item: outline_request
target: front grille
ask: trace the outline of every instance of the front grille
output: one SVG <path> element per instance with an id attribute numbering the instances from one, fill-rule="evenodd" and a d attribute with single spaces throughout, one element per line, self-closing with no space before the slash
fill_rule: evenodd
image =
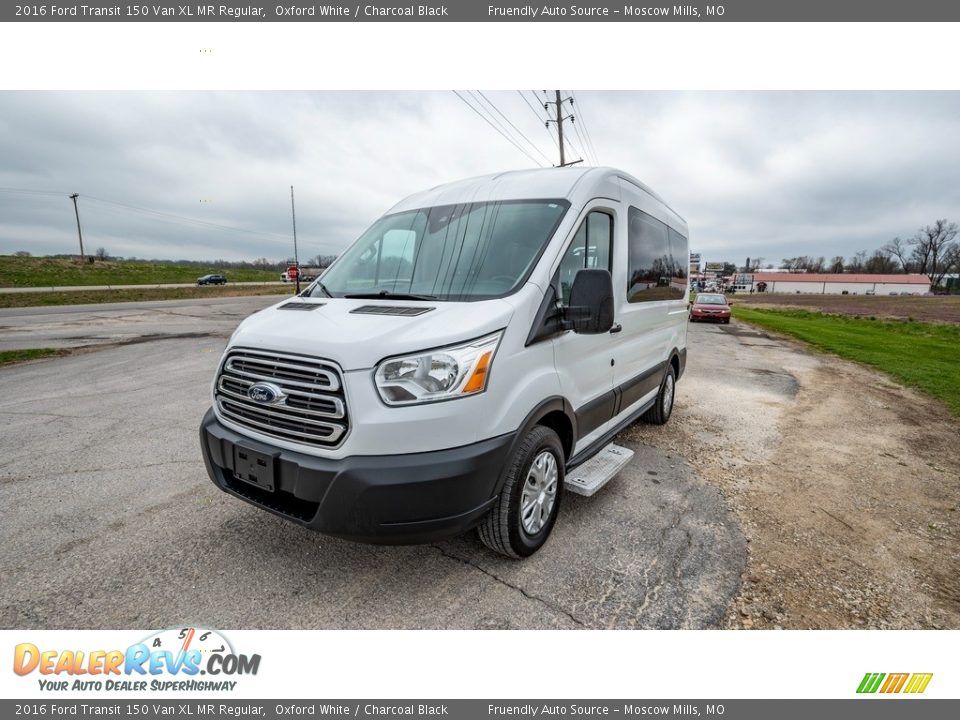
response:
<path id="1" fill-rule="evenodd" d="M 219 411 L 226 419 L 260 433 L 293 442 L 331 448 L 339 445 L 349 429 L 347 410 L 340 372 L 333 364 L 310 357 L 237 348 L 230 351 L 222 363 L 215 387 L 215 398 Z M 247 392 L 256 384 L 265 384 L 280 391 L 277 398 L 269 402 L 259 402 L 251 399 Z"/>

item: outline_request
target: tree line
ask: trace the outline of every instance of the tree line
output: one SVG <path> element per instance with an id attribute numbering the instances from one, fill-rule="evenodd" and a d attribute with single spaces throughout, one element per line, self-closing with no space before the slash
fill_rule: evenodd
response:
<path id="1" fill-rule="evenodd" d="M 780 268 L 797 272 L 821 273 L 918 274 L 927 275 L 933 288 L 942 286 L 946 275 L 960 272 L 960 243 L 957 239 L 958 225 L 945 219 L 938 219 L 932 224 L 922 227 L 912 236 L 906 239 L 896 237 L 871 253 L 863 249 L 847 259 L 838 255 L 828 261 L 825 257 L 801 256 L 783 259 Z M 758 257 L 756 263 L 752 262 L 750 270 L 759 270 L 763 259 Z"/>

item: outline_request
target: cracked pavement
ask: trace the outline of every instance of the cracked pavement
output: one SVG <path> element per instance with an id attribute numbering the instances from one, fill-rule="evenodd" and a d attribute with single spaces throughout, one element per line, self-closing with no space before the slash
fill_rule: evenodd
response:
<path id="1" fill-rule="evenodd" d="M 0 626 L 26 628 L 164 627 L 187 622 L 218 628 L 698 628 L 719 626 L 740 586 L 747 542 L 717 488 L 703 482 L 680 455 L 621 436 L 637 456 L 618 477 L 591 499 L 567 493 L 552 538 L 538 554 L 520 563 L 489 553 L 473 534 L 426 546 L 388 547 L 362 545 L 315 534 L 221 493 L 205 476 L 196 430 L 209 402 L 209 387 L 226 337 L 243 314 L 266 304 L 264 298 L 232 299 L 232 306 L 177 308 L 191 318 L 175 317 L 152 307 L 38 314 L 46 337 L 69 344 L 75 333 L 114 336 L 107 347 L 58 358 L 0 368 L 0 576 Z M 691 352 L 690 376 L 712 372 L 704 353 Z M 682 399 L 687 383 L 679 382 L 677 399 Z M 691 344 L 696 344 L 700 330 L 692 329 Z"/>

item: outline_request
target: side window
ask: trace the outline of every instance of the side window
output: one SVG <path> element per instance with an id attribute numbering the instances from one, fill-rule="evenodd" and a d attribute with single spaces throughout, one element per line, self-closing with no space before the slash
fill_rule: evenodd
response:
<path id="1" fill-rule="evenodd" d="M 613 218 L 607 212 L 595 211 L 589 214 L 577 231 L 561 262 L 558 272 L 561 295 L 563 304 L 568 303 L 575 275 L 581 268 L 598 268 L 610 270 L 610 262 L 613 234 Z"/>
<path id="2" fill-rule="evenodd" d="M 628 219 L 628 281 L 627 298 L 631 303 L 680 299 L 685 295 L 689 258 L 686 253 L 687 242 L 685 238 L 662 222 L 634 207 L 630 207 Z"/>

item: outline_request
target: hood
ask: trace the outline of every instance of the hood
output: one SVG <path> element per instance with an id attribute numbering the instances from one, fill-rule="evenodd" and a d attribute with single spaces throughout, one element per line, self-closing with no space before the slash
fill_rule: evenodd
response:
<path id="1" fill-rule="evenodd" d="M 230 340 L 228 347 L 240 346 L 309 355 L 334 361 L 345 371 L 368 369 L 387 357 L 431 349 L 470 340 L 506 327 L 513 313 L 513 306 L 502 299 L 467 302 L 406 301 L 388 299 L 300 298 L 293 297 L 250 316 L 242 322 Z M 394 308 L 429 309 L 417 315 L 373 314 L 355 311 L 364 308 Z M 316 305 L 311 309 L 281 309 L 290 302 L 300 305 Z"/>

